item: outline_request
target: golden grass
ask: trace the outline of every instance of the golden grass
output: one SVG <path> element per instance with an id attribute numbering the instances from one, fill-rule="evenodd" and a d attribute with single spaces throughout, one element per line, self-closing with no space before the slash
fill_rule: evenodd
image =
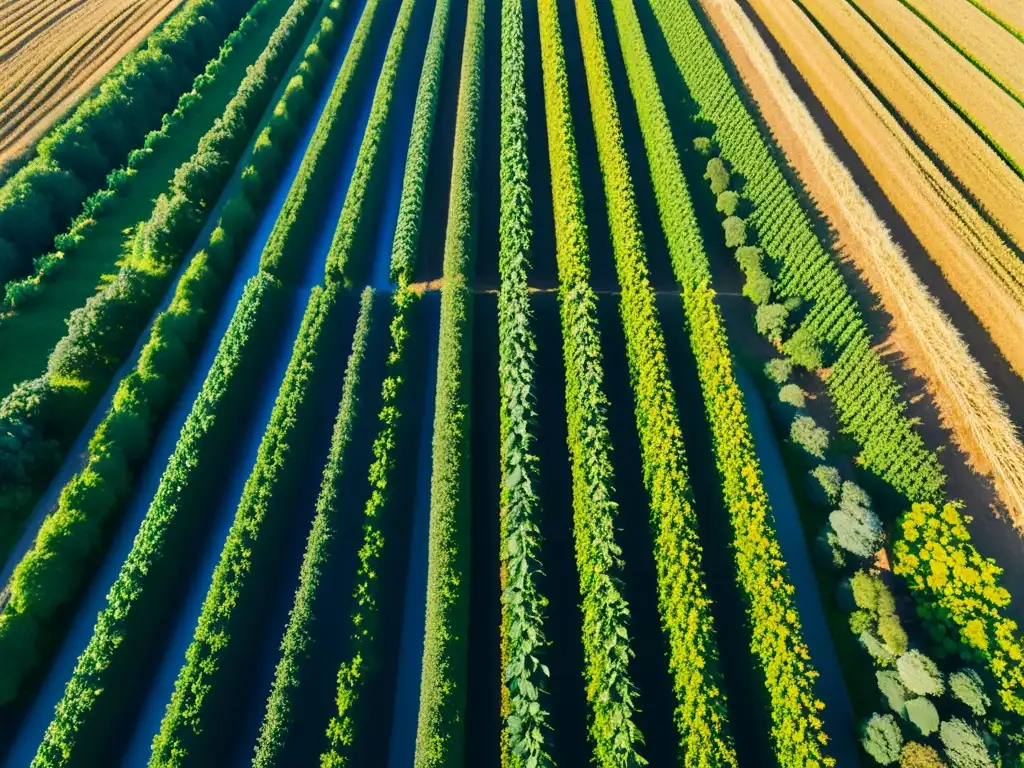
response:
<path id="1" fill-rule="evenodd" d="M 980 6 L 1005 24 L 1013 28 L 1019 33 L 1024 33 L 1024 4 L 1017 0 L 972 0 L 972 4 Z"/>
<path id="2" fill-rule="evenodd" d="M 974 6 L 964 0 L 953 3 L 948 0 L 906 0 L 909 4 L 924 16 L 946 36 L 976 59 L 1019 98 L 1024 100 L 1024 41 L 1019 40 Z"/>
<path id="3" fill-rule="evenodd" d="M 972 65 L 910 10 L 897 0 L 849 0 L 859 7 L 924 74 L 945 97 L 954 103 L 966 114 L 977 130 L 984 131 L 1017 166 L 1018 176 L 1024 166 L 1024 107 L 981 71 Z"/>
<path id="4" fill-rule="evenodd" d="M 1020 200 L 1024 200 L 1024 182 L 974 130 L 949 107 L 941 98 L 872 28 L 847 2 L 835 0 L 798 0 L 801 4 L 827 32 L 899 114 L 907 121 L 979 203 L 1015 242 L 1018 247 L 1024 248 L 1024 218 L 1021 214 Z M 950 49 L 950 55 L 959 58 L 959 54 Z"/>
<path id="5" fill-rule="evenodd" d="M 943 418 L 962 447 L 992 475 L 998 494 L 1017 525 L 1024 524 L 1024 449 L 1015 428 L 988 377 L 970 353 L 961 336 L 917 275 L 844 165 L 833 152 L 805 106 L 789 84 L 765 44 L 735 0 L 701 0 L 729 48 L 739 48 L 759 77 L 746 80 L 759 104 L 770 98 L 775 106 L 763 112 L 790 157 L 796 159 L 797 170 L 845 240 L 847 255 L 861 272 L 913 349 L 904 350 L 928 380 Z M 755 9 L 778 7 L 776 0 L 753 0 Z M 835 71 L 822 73 L 829 80 L 837 79 Z M 738 62 L 737 51 L 729 51 Z M 814 60 L 819 67 L 824 59 Z"/>
<path id="6" fill-rule="evenodd" d="M 61 3 L 50 0 L 13 0 L 0 11 L 0 163 L 22 151 L 90 90 L 122 56 L 136 46 L 180 4 L 183 0 L 71 0 Z"/>

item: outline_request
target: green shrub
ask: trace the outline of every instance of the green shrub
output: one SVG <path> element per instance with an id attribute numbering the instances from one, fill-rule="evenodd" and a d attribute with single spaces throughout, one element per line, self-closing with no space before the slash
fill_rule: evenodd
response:
<path id="1" fill-rule="evenodd" d="M 731 190 L 727 190 L 717 195 L 716 205 L 716 209 L 725 216 L 730 217 L 736 213 L 739 202 L 739 195 L 735 192 Z"/>
<path id="2" fill-rule="evenodd" d="M 806 403 L 805 393 L 798 385 L 790 383 L 783 386 L 779 391 L 778 397 L 781 402 L 789 404 L 798 409 L 804 408 Z"/>
<path id="3" fill-rule="evenodd" d="M 865 751 L 878 763 L 882 765 L 892 765 L 898 761 L 903 743 L 902 735 L 898 724 L 892 715 L 880 715 L 875 713 L 863 725 L 861 731 L 861 743 Z"/>
<path id="4" fill-rule="evenodd" d="M 754 270 L 763 271 L 763 252 L 757 246 L 745 245 L 736 249 L 734 256 L 744 274 L 748 274 Z"/>
<path id="5" fill-rule="evenodd" d="M 776 343 L 780 343 L 787 330 L 787 323 L 789 312 L 784 305 L 776 303 L 763 303 L 757 307 L 755 321 L 757 332 L 771 341 Z"/>
<path id="6" fill-rule="evenodd" d="M 911 691 L 921 696 L 932 695 L 941 695 L 945 689 L 942 674 L 935 662 L 916 649 L 904 653 L 897 661 L 897 668 L 904 685 Z"/>
<path id="7" fill-rule="evenodd" d="M 925 697 L 918 697 L 907 700 L 905 706 L 905 713 L 907 720 L 913 724 L 921 735 L 927 736 L 938 730 L 939 724 L 939 715 L 933 703 Z"/>
<path id="8" fill-rule="evenodd" d="M 765 375 L 772 381 L 778 384 L 782 384 L 790 377 L 792 369 L 792 364 L 788 359 L 782 358 L 774 358 L 766 363 L 764 369 Z"/>
<path id="9" fill-rule="evenodd" d="M 789 356 L 793 363 L 811 371 L 816 371 L 823 366 L 822 353 L 809 330 L 800 327 L 783 345 L 783 351 Z"/>
<path id="10" fill-rule="evenodd" d="M 766 304 L 770 300 L 773 283 L 772 279 L 758 269 L 747 274 L 743 289 L 743 294 L 758 306 Z"/>
<path id="11" fill-rule="evenodd" d="M 714 145 L 711 138 L 700 136 L 693 139 L 693 146 L 696 152 L 702 156 L 709 157 L 714 151 Z"/>
<path id="12" fill-rule="evenodd" d="M 710 182 L 711 189 L 714 195 L 718 195 L 725 191 L 728 187 L 730 179 L 730 174 L 721 158 L 717 157 L 713 157 L 707 162 L 704 178 Z"/>
<path id="13" fill-rule="evenodd" d="M 738 248 L 746 245 L 747 241 L 747 232 L 745 220 L 737 216 L 733 215 L 727 217 L 722 224 L 724 232 L 726 248 Z"/>
<path id="14" fill-rule="evenodd" d="M 984 684 L 979 674 L 971 668 L 966 668 L 951 674 L 948 679 L 949 687 L 953 696 L 968 707 L 975 715 L 982 716 L 986 714 L 987 709 L 991 704 L 991 700 L 985 691 Z"/>

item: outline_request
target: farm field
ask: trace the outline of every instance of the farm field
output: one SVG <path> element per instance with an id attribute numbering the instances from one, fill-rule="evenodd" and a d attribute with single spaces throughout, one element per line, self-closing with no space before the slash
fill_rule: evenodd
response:
<path id="1" fill-rule="evenodd" d="M 0 319 L 0 764 L 15 766 L 582 766 L 1001 768 L 1024 761 L 1024 470 L 1020 428 L 1024 404 L 1024 275 L 1011 231 L 965 180 L 987 178 L 989 155 L 964 151 L 959 174 L 921 139 L 919 119 L 894 109 L 813 23 L 806 0 L 186 0 L 0 183 L 0 274 L 6 282 Z M 943 120 L 1004 160 L 899 57 L 876 64 L 937 98 Z M 963 75 L 1007 92 L 951 46 Z"/>
<path id="2" fill-rule="evenodd" d="M 22 151 L 56 121 L 112 67 L 181 4 L 182 0 L 73 0 L 67 3 L 29 0 L 10 0 L 0 11 L 0 81 L 4 86 L 0 101 L 0 165 Z"/>

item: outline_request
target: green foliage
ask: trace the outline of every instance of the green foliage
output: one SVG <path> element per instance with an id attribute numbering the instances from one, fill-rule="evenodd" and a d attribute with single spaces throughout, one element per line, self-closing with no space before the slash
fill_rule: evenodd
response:
<path id="1" fill-rule="evenodd" d="M 207 250 L 198 252 L 181 277 L 170 305 L 156 320 L 134 371 L 121 382 L 111 408 L 90 442 L 86 466 L 62 491 L 57 510 L 48 517 L 32 547 L 12 575 L 11 601 L 0 616 L 0 653 L 25 633 L 18 623 L 40 624 L 49 620 L 59 607 L 74 597 L 95 565 L 95 553 L 104 542 L 98 536 L 99 527 L 117 512 L 130 486 L 131 474 L 187 373 L 189 355 L 198 347 L 211 308 L 216 306 L 252 221 L 226 220 L 226 212 L 210 237 Z M 40 385 L 49 390 L 47 396 L 0 405 L 0 418 L 18 420 L 18 410 L 32 421 L 35 430 L 21 431 L 29 444 L 28 455 L 45 454 L 47 433 L 39 427 L 68 414 L 70 400 L 81 401 L 80 385 L 53 384 L 55 372 L 59 381 L 96 372 L 95 391 L 102 379 L 96 369 L 111 370 L 133 341 L 131 331 L 141 326 L 160 298 L 152 277 L 126 266 L 115 281 L 75 316 L 68 334 L 51 357 L 52 372 Z M 274 89 L 268 73 L 283 70 L 305 32 L 307 17 L 317 6 L 312 0 L 298 0 L 286 13 L 222 118 L 203 139 L 207 140 L 227 125 L 247 136 Z M 10 700 L 37 660 L 21 655 L 0 671 L 0 702 Z M 127 427 L 138 437 L 132 451 L 119 438 Z M 340 12 L 340 0 L 325 7 L 322 24 Z M 36 480 L 28 470 L 20 477 L 27 485 Z M 38 460 L 32 470 L 56 467 Z M 84 420 L 88 412 L 84 410 L 73 418 Z M 172 265 L 168 264 L 161 274 L 170 275 Z M 260 196 L 251 202 L 253 206 L 264 203 Z M 225 227 L 244 226 L 235 232 Z"/>
<path id="2" fill-rule="evenodd" d="M 839 509 L 832 512 L 829 517 L 831 528 L 836 533 L 839 545 L 848 551 L 859 557 L 866 558 L 872 557 L 882 546 L 885 532 L 881 522 L 870 506 L 856 503 L 848 497 L 846 488 L 851 483 L 844 483 L 843 494 Z"/>
<path id="3" fill-rule="evenodd" d="M 800 409 L 804 408 L 806 404 L 805 392 L 797 384 L 789 383 L 780 388 L 778 396 L 780 401 L 791 405 L 795 408 Z"/>
<path id="4" fill-rule="evenodd" d="M 910 691 L 919 695 L 939 695 L 944 692 L 945 686 L 941 672 L 934 661 L 915 649 L 904 653 L 897 661 L 897 669 L 904 684 Z"/>
<path id="5" fill-rule="evenodd" d="M 726 247 L 731 248 L 738 248 L 746 245 L 747 241 L 747 235 L 746 224 L 743 218 L 733 215 L 729 215 L 723 222 L 723 227 Z"/>
<path id="6" fill-rule="evenodd" d="M 900 768 L 945 768 L 945 764 L 933 747 L 911 741 L 905 744 L 900 755 Z"/>
<path id="7" fill-rule="evenodd" d="M 999 701 L 1010 712 L 1024 715 L 1024 654 L 1016 622 L 1003 613 L 1010 603 L 1010 593 L 998 583 L 1002 570 L 990 559 L 982 557 L 971 543 L 965 519 L 953 505 L 947 504 L 940 511 L 928 504 L 916 504 L 900 518 L 901 537 L 894 543 L 894 573 L 904 577 L 918 603 L 918 612 L 927 626 L 940 637 L 945 630 L 950 630 L 955 647 L 965 659 L 978 659 L 997 681 Z"/>
<path id="8" fill-rule="evenodd" d="M 710 287 L 710 271 L 671 130 L 632 2 L 613 0 L 612 6 L 647 154 L 663 229 L 667 236 L 674 273 L 682 290 L 687 324 L 713 439 L 716 462 L 733 530 L 737 577 L 747 601 L 747 613 L 751 628 L 751 651 L 761 664 L 771 708 L 776 756 L 782 766 L 833 765 L 834 761 L 823 753 L 826 739 L 818 713 L 822 706 L 812 692 L 816 673 L 809 660 L 784 563 L 777 541 L 740 390 L 736 383 L 723 322 Z M 580 14 L 593 7 L 588 4 L 577 7 Z M 607 108 L 596 126 L 601 129 Z"/>
<path id="9" fill-rule="evenodd" d="M 901 681 L 898 672 L 891 670 L 880 670 L 875 673 L 878 686 L 889 708 L 897 714 L 902 714 L 907 698 L 907 692 Z"/>
<path id="10" fill-rule="evenodd" d="M 745 179 L 743 194 L 753 208 L 746 220 L 777 275 L 773 289 L 778 301 L 801 300 L 808 310 L 803 322 L 806 336 L 799 349 L 787 350 L 796 363 L 815 370 L 822 366 L 820 349 L 829 348 L 831 371 L 825 382 L 838 416 L 840 429 L 861 447 L 859 462 L 913 501 L 936 501 L 942 494 L 945 478 L 936 454 L 928 449 L 908 415 L 900 387 L 874 347 L 864 318 L 840 271 L 836 258 L 824 248 L 798 195 L 784 173 L 770 146 L 770 137 L 762 133 L 719 56 L 692 4 L 670 0 L 650 0 L 651 10 L 696 109 L 698 120 L 711 125 L 724 162 Z M 716 170 L 716 195 L 725 189 L 726 174 Z"/>
<path id="11" fill-rule="evenodd" d="M 638 751 L 644 740 L 633 720 L 636 692 L 627 666 L 632 655 L 628 628 L 629 610 L 621 585 L 622 555 L 615 539 L 615 519 L 618 509 L 612 496 L 614 484 L 603 369 L 596 313 L 597 298 L 589 284 L 589 255 L 578 158 L 569 103 L 569 85 L 556 1 L 538 0 L 538 9 L 546 123 L 550 161 L 564 361 L 566 368 L 566 415 L 572 477 L 574 538 L 577 570 L 580 578 L 584 660 L 589 732 L 597 765 L 606 766 L 644 762 Z"/>
<path id="12" fill-rule="evenodd" d="M 281 645 L 282 653 L 277 665 L 252 763 L 254 767 L 277 765 L 294 719 L 294 710 L 302 679 L 309 673 L 305 666 L 311 654 L 315 640 L 313 625 L 317 609 L 326 610 L 318 604 L 318 588 L 329 553 L 329 545 L 337 532 L 343 480 L 345 476 L 345 457 L 352 435 L 359 403 L 360 377 L 371 325 L 374 297 L 372 290 L 367 288 L 363 293 L 343 382 L 342 394 L 334 426 L 327 460 L 316 505 L 316 512 L 307 541 L 299 576 L 299 582 Z"/>
<path id="13" fill-rule="evenodd" d="M 743 287 L 743 295 L 749 299 L 760 308 L 768 302 L 771 297 L 771 293 L 773 284 L 773 280 L 759 269 L 748 271 Z"/>
<path id="14" fill-rule="evenodd" d="M 981 735 L 976 729 L 960 718 L 953 718 L 942 723 L 939 729 L 939 736 L 952 768 L 994 768 L 996 764 L 992 759 L 984 740 Z"/>
<path id="15" fill-rule="evenodd" d="M 760 248 L 750 245 L 745 245 L 736 249 L 734 255 L 741 269 L 745 274 L 749 274 L 754 271 L 763 271 L 763 254 Z"/>
<path id="16" fill-rule="evenodd" d="M 731 190 L 726 190 L 719 194 L 716 201 L 716 209 L 725 216 L 730 217 L 736 213 L 739 202 L 739 197 L 737 193 Z"/>
<path id="17" fill-rule="evenodd" d="M 756 308 L 755 322 L 758 333 L 776 343 L 781 343 L 782 339 L 786 332 L 789 311 L 784 305 L 775 303 L 763 303 Z"/>
<path id="18" fill-rule="evenodd" d="M 916 697 L 908 700 L 905 705 L 905 713 L 907 720 L 913 724 L 921 735 L 928 736 L 939 729 L 939 715 L 933 703 L 925 697 Z"/>
<path id="19" fill-rule="evenodd" d="M 811 416 L 804 414 L 799 414 L 793 420 L 790 430 L 790 437 L 792 441 L 808 453 L 816 458 L 823 459 L 829 445 L 829 437 L 828 430 L 819 426 Z"/>
<path id="20" fill-rule="evenodd" d="M 712 192 L 717 196 L 728 189 L 730 179 L 730 175 L 724 163 L 720 157 L 712 157 L 707 163 L 704 178 L 708 180 L 710 184 Z"/>
<path id="21" fill-rule="evenodd" d="M 469 284 L 473 274 L 477 237 L 475 190 L 482 103 L 484 47 L 484 0 L 469 0 L 456 117 L 450 199 L 444 256 L 433 442 L 425 634 L 414 767 L 433 768 L 462 766 L 467 678 L 467 636 L 469 625 L 469 479 L 470 457 L 469 412 L 472 360 L 472 295 Z"/>
<path id="22" fill-rule="evenodd" d="M 955 698 L 964 704 L 977 716 L 983 716 L 991 704 L 991 700 L 985 691 L 984 684 L 980 676 L 976 671 L 970 668 L 966 668 L 951 674 L 948 679 L 950 691 Z"/>
<path id="23" fill-rule="evenodd" d="M 792 364 L 787 358 L 774 358 L 765 364 L 764 369 L 765 375 L 772 381 L 778 384 L 782 384 L 788 380 L 792 371 Z"/>
<path id="24" fill-rule="evenodd" d="M 829 502 L 835 503 L 838 501 L 841 487 L 841 477 L 839 471 L 835 467 L 827 465 L 819 465 L 808 472 Z"/>
<path id="25" fill-rule="evenodd" d="M 823 362 L 821 350 L 809 331 L 805 328 L 798 328 L 783 345 L 783 351 L 789 356 L 793 363 L 802 367 L 809 371 L 814 371 L 822 367 Z"/>
<path id="26" fill-rule="evenodd" d="M 547 646 L 543 628 L 546 601 L 536 585 L 541 572 L 540 504 L 534 489 L 538 476 L 537 458 L 532 454 L 537 418 L 535 407 L 535 344 L 528 284 L 532 205 L 528 176 L 527 125 L 523 15 L 522 0 L 506 0 L 502 3 L 500 239 L 499 264 L 501 287 L 498 295 L 499 377 L 501 392 L 501 489 L 502 659 L 502 766 L 552 766 L 545 738 L 550 726 L 545 708 L 547 667 L 541 662 Z"/>
<path id="27" fill-rule="evenodd" d="M 701 136 L 694 139 L 693 144 L 694 149 L 701 155 L 709 158 L 714 151 L 714 144 L 710 138 Z"/>
<path id="28" fill-rule="evenodd" d="M 892 714 L 880 715 L 875 713 L 863 725 L 861 731 L 861 743 L 865 751 L 878 763 L 882 765 L 892 765 L 898 761 L 903 743 L 903 738 L 898 724 Z"/>
<path id="29" fill-rule="evenodd" d="M 222 41 L 224 35 L 251 4 L 241 0 L 189 0 L 147 37 L 142 45 L 126 54 L 67 118 L 58 122 L 36 145 L 33 158 L 0 188 L 0 243 L 0 284 L 25 275 L 34 257 L 42 253 L 67 226 L 89 195 L 102 185 L 108 172 L 125 162 L 132 147 L 137 147 L 158 120 L 181 96 Z M 85 202 L 90 216 L 111 198 L 110 194 Z"/>

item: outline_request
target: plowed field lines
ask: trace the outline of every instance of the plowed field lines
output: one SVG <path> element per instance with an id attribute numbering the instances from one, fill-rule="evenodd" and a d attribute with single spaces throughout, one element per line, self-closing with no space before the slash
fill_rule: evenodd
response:
<path id="1" fill-rule="evenodd" d="M 831 0 L 794 0 L 824 29 L 843 53 L 935 153 L 940 160 L 1019 247 L 1024 247 L 1024 218 L 1020 214 L 1020 200 L 1024 199 L 1024 181 L 969 124 L 959 117 L 937 92 L 904 61 L 850 4 Z M 949 49 L 949 55 L 959 57 L 955 50 Z"/>
<path id="2" fill-rule="evenodd" d="M 44 0 L 26 0 L 0 11 L 0 126 L 0 161 L 20 152 L 89 90 L 122 56 L 141 42 L 183 0 L 77 0 L 61 5 Z"/>

